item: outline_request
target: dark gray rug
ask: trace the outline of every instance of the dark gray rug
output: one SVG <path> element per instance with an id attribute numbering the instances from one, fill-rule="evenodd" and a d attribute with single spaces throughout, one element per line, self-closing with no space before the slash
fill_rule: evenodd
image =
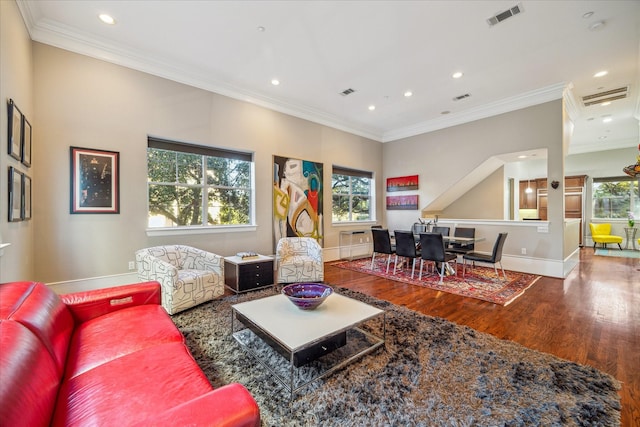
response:
<path id="1" fill-rule="evenodd" d="M 238 381 L 248 388 L 260 406 L 263 426 L 582 426 L 616 426 L 620 424 L 619 383 L 610 376 L 590 367 L 580 365 L 506 341 L 442 319 L 430 317 L 344 288 L 334 287 L 337 292 L 383 309 L 387 312 L 386 345 L 343 369 L 301 390 L 290 407 L 288 393 L 271 376 L 269 372 L 243 351 L 231 334 L 231 304 L 274 294 L 275 290 L 263 290 L 210 302 L 173 316 L 197 362 L 215 387 Z"/>

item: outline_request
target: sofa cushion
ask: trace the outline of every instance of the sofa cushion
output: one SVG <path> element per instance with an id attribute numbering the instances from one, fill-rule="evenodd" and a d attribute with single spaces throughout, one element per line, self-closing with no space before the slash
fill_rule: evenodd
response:
<path id="1" fill-rule="evenodd" d="M 42 283 L 23 282 L 0 286 L 0 318 L 11 320 L 21 323 L 34 333 L 53 357 L 60 377 L 64 370 L 69 342 L 74 326 L 74 320 L 68 309 L 58 296 Z"/>
<path id="2" fill-rule="evenodd" d="M 151 347 L 117 358 L 88 370 L 65 381 L 60 389 L 60 395 L 66 398 L 60 400 L 55 412 L 52 426 L 76 426 L 99 425 L 108 420 L 109 425 L 130 425 L 146 419 L 153 419 L 161 412 L 194 399 L 212 390 L 208 381 L 191 356 L 184 344 L 173 342 Z"/>
<path id="3" fill-rule="evenodd" d="M 59 369 L 51 354 L 38 337 L 25 326 L 15 321 L 0 319 L 0 386 L 0 426 L 48 426 L 52 416 L 60 379 Z"/>
<path id="4" fill-rule="evenodd" d="M 110 313 L 87 321 L 78 325 L 73 335 L 69 350 L 70 355 L 64 377 L 68 379 L 83 373 L 100 365 L 146 348 L 169 342 L 183 343 L 183 337 L 161 306 L 157 305 L 140 305 Z"/>

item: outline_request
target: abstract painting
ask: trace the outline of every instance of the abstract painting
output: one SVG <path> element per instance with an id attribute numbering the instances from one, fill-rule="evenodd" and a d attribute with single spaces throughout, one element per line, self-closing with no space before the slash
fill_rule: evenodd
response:
<path id="1" fill-rule="evenodd" d="M 315 239 L 323 246 L 323 164 L 309 161 L 285 157 L 274 156 L 273 179 L 273 210 L 274 232 L 274 250 L 280 238 L 287 237 L 311 237 Z"/>

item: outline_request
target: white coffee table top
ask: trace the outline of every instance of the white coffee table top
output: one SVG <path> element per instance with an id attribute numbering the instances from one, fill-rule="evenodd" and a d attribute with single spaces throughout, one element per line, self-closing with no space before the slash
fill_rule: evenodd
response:
<path id="1" fill-rule="evenodd" d="M 359 301 L 334 293 L 328 297 L 324 303 L 314 310 L 300 310 L 285 296 L 281 294 L 233 305 L 232 309 L 244 316 L 291 351 L 295 351 L 300 348 L 329 336 L 349 329 L 365 321 L 383 313 L 384 311 Z"/>

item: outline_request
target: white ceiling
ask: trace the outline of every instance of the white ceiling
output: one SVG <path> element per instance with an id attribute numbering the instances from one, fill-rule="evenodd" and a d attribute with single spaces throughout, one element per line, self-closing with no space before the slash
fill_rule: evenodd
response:
<path id="1" fill-rule="evenodd" d="M 392 1 L 69 1 L 17 0 L 31 39 L 192 85 L 385 142 L 560 98 L 565 88 L 575 126 L 571 153 L 634 146 L 639 143 L 640 25 L 640 1 Z M 581 96 L 629 85 L 630 96 L 606 106 L 583 107 Z M 518 4 L 524 11 L 490 28 L 486 19 Z M 97 19 L 99 12 L 113 15 L 117 24 L 108 27 Z M 609 72 L 606 77 L 594 78 L 594 73 L 605 69 Z M 351 87 L 356 92 L 345 97 L 339 93 Z M 450 77 L 455 70 L 464 72 L 462 79 Z M 588 28 L 599 20 L 605 24 L 595 30 Z M 602 124 L 602 115 L 611 115 L 611 123 Z M 471 96 L 457 102 L 452 99 L 465 93 Z M 413 92 L 412 98 L 402 96 L 407 89 Z M 273 78 L 281 80 L 278 87 L 270 83 Z"/>

